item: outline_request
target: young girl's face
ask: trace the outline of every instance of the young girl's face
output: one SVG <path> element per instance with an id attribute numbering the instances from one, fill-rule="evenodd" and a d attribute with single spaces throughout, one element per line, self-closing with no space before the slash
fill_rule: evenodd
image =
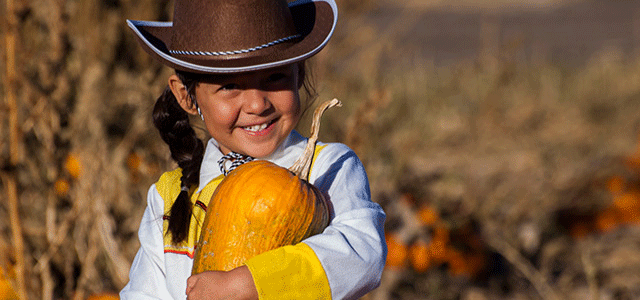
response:
<path id="1" fill-rule="evenodd" d="M 300 72 L 298 64 L 291 64 L 286 66 L 246 73 L 216 76 L 199 83 L 196 87 L 195 95 L 208 132 L 219 144 L 220 150 L 226 154 L 232 151 L 258 158 L 263 157 L 273 153 L 295 127 L 300 118 L 301 111 L 298 90 L 300 86 Z"/>

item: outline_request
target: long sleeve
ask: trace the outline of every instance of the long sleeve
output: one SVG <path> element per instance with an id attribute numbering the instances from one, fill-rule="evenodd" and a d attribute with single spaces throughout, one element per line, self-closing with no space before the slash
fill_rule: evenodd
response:
<path id="1" fill-rule="evenodd" d="M 167 284 L 165 266 L 165 257 L 163 252 L 162 223 L 163 207 L 157 205 L 163 203 L 155 200 L 160 197 L 156 191 L 155 186 L 152 186 L 149 192 L 148 199 L 148 204 L 141 221 L 138 233 L 141 246 L 136 255 L 132 264 L 129 277 L 130 281 L 120 293 L 120 299 L 124 300 L 129 299 L 173 299 L 168 291 Z"/>
<path id="2" fill-rule="evenodd" d="M 344 145 L 340 144 L 331 144 L 327 149 L 321 152 L 313 171 L 318 176 L 313 182 L 320 190 L 325 191 L 333 207 L 335 215 L 330 224 L 322 234 L 311 237 L 303 242 L 313 249 L 324 268 L 331 288 L 333 299 L 357 299 L 378 286 L 384 266 L 386 255 L 386 244 L 384 240 L 384 227 L 385 215 L 382 209 L 378 204 L 371 201 L 368 179 L 362 164 L 354 152 Z"/>
<path id="3" fill-rule="evenodd" d="M 300 299 L 301 295 L 306 299 L 327 299 L 330 293 L 332 299 L 357 299 L 378 286 L 383 268 L 386 255 L 383 227 L 385 214 L 379 205 L 371 201 L 368 181 L 363 166 L 353 151 L 340 144 L 331 144 L 318 155 L 312 174 L 312 181 L 325 195 L 332 205 L 334 214 L 330 225 L 320 234 L 313 236 L 294 246 L 287 246 L 263 253 L 246 262 L 253 275 L 255 284 L 262 299 Z"/>

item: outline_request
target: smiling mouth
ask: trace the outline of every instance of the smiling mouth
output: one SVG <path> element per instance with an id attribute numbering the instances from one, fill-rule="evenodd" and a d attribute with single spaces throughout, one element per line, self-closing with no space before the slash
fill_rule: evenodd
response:
<path id="1" fill-rule="evenodd" d="M 245 130 L 252 132 L 258 132 L 263 130 L 270 126 L 271 124 L 275 123 L 276 120 L 271 120 L 271 121 L 261 124 L 243 127 L 241 127 Z"/>

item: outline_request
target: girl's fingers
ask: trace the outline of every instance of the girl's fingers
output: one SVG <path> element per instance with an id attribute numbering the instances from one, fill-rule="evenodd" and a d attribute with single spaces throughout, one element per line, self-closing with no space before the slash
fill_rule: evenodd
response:
<path id="1" fill-rule="evenodd" d="M 190 276 L 187 281 L 187 283 L 186 294 L 188 295 L 189 293 L 194 287 L 195 286 L 198 279 L 198 277 L 196 276 Z"/>

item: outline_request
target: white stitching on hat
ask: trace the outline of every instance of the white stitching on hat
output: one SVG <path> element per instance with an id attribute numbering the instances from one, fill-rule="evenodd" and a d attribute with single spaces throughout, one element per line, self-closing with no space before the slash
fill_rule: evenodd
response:
<path id="1" fill-rule="evenodd" d="M 279 39 L 259 46 L 247 49 L 238 50 L 230 51 L 214 52 L 204 51 L 190 51 L 172 50 L 168 50 L 172 54 L 189 55 L 212 56 L 229 55 L 246 53 L 262 49 L 271 46 L 293 39 L 298 38 L 302 35 L 299 34 L 294 35 Z"/>

